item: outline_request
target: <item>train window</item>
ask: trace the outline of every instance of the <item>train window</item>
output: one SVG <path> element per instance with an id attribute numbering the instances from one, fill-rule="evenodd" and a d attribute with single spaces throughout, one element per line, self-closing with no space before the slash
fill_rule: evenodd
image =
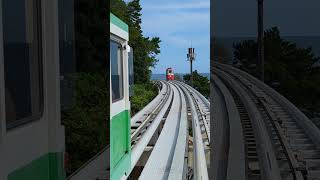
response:
<path id="1" fill-rule="evenodd" d="M 42 75 L 41 25 L 40 13 L 40 0 L 2 0 L 3 40 L 5 79 L 5 98 L 6 120 L 7 129 L 15 127 L 33 120 L 40 119 L 43 111 L 43 98 Z"/>
<path id="2" fill-rule="evenodd" d="M 112 93 L 112 102 L 115 102 L 123 98 L 123 71 L 122 52 L 121 48 L 122 49 L 120 44 L 114 41 L 110 41 L 110 55 L 111 69 L 111 73 Z"/>

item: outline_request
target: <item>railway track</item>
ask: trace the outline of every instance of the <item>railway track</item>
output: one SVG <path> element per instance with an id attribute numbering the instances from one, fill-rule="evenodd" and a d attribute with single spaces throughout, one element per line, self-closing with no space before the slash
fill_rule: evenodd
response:
<path id="1" fill-rule="evenodd" d="M 131 165 L 132 169 L 137 163 L 139 159 L 155 133 L 158 133 L 158 137 L 153 147 L 151 147 L 151 153 L 140 175 L 139 179 L 186 179 L 189 177 L 196 177 L 204 179 L 208 179 L 206 155 L 209 156 L 210 129 L 209 131 L 210 123 L 209 102 L 199 93 L 190 87 L 182 83 L 175 81 L 167 82 L 159 81 L 158 84 L 161 88 L 157 97 L 142 110 L 133 117 L 131 125 L 132 153 L 132 161 Z M 189 157 L 188 150 L 190 144 L 188 132 L 188 116 L 191 120 L 193 137 L 192 142 L 193 154 L 191 158 Z M 193 161 L 191 171 L 187 167 L 188 161 Z M 127 179 L 126 175 L 123 179 Z M 160 124 L 163 124 L 160 129 Z"/>
<path id="2" fill-rule="evenodd" d="M 160 123 L 163 118 L 160 119 L 156 117 L 166 117 L 166 112 L 167 111 L 163 110 L 168 108 L 173 95 L 171 91 L 171 87 L 167 83 L 163 82 L 156 82 L 159 88 L 159 92 L 157 96 L 142 110 L 135 115 L 131 120 L 131 139 L 132 151 L 131 166 L 134 167 L 138 161 L 144 150 L 147 146 L 152 136 L 155 132 Z M 109 161 L 110 147 L 108 146 L 97 155 L 91 159 L 76 172 L 70 177 L 67 179 L 73 180 L 77 180 L 82 179 L 84 180 L 91 179 L 95 176 L 95 180 L 106 180 L 110 179 L 109 175 L 110 168 L 104 163 Z M 147 129 L 152 130 L 147 132 Z"/>
<path id="3" fill-rule="evenodd" d="M 171 88 L 167 83 L 163 82 L 157 82 L 157 83 L 160 88 L 158 96 L 155 97 L 152 102 L 151 102 L 143 109 L 134 116 L 131 120 L 131 144 L 133 148 L 135 145 L 140 139 L 149 126 L 155 119 L 164 107 L 166 103 L 167 102 L 168 102 L 172 95 Z M 163 115 L 163 120 L 165 120 L 167 112 L 166 111 L 164 117 Z M 167 109 L 170 109 L 171 104 L 167 105 Z"/>
<path id="4" fill-rule="evenodd" d="M 191 110 L 192 122 L 193 149 L 194 153 L 193 172 L 195 179 L 209 179 L 207 169 L 210 161 L 205 159 L 207 159 L 206 156 L 209 157 L 210 151 L 210 129 L 209 131 L 210 125 L 210 117 L 209 112 L 210 106 L 207 100 L 199 93 L 195 90 L 189 86 L 183 83 L 176 82 L 183 91 L 186 97 L 187 101 L 186 101 Z"/>
<path id="5" fill-rule="evenodd" d="M 237 176 L 240 179 L 269 179 L 298 180 L 309 179 L 316 180 L 320 179 L 320 153 L 319 144 L 320 134 L 318 129 L 302 113 L 283 97 L 269 87 L 255 79 L 251 76 L 235 68 L 217 63 L 214 66 L 213 73 L 214 87 L 216 94 L 215 100 L 217 104 L 213 104 L 214 108 L 220 105 L 225 105 L 224 111 L 216 112 L 218 118 L 214 120 L 217 129 L 214 129 L 214 133 L 218 137 L 214 144 L 214 163 L 221 164 L 220 168 L 214 167 L 214 177 L 223 177 L 223 179 L 231 179 Z M 237 134 L 238 135 L 241 148 L 231 151 L 231 143 Z M 217 161 L 222 159 L 217 156 L 222 152 L 227 152 L 223 161 Z M 232 126 L 238 125 L 232 129 L 236 130 L 231 132 Z M 227 122 L 223 124 L 223 118 Z M 224 129 L 218 130 L 219 126 Z M 218 146 L 219 142 L 224 145 Z M 223 139 L 220 136 L 228 137 Z M 245 161 L 241 162 L 242 157 Z M 235 123 L 236 120 L 241 123 Z M 244 167 L 238 169 L 235 167 Z"/>
<path id="6" fill-rule="evenodd" d="M 134 174 L 134 179 L 157 179 L 162 180 L 167 179 L 171 180 L 182 179 L 197 179 L 208 180 L 208 170 L 210 151 L 210 102 L 198 92 L 191 87 L 181 82 L 175 81 L 156 81 L 159 88 L 159 93 L 149 104 L 131 118 L 131 160 L 130 171 L 121 178 L 126 180 L 136 166 L 142 166 L 140 161 L 146 150 L 149 154 L 140 175 Z M 94 177 L 98 180 L 108 180 L 109 168 L 103 167 L 108 158 L 109 147 L 89 161 L 72 176 L 69 180 L 88 179 Z"/>

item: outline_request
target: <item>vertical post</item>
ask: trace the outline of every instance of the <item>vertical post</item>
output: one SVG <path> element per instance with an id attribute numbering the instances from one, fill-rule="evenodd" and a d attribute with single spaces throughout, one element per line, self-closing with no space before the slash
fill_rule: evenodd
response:
<path id="1" fill-rule="evenodd" d="M 188 48 L 188 52 L 187 57 L 190 62 L 190 80 L 192 88 L 193 86 L 193 72 L 192 74 L 193 70 L 192 65 L 192 61 L 196 60 L 195 59 L 195 57 L 194 48 Z"/>
<path id="2" fill-rule="evenodd" d="M 257 40 L 258 48 L 258 63 L 259 67 L 258 68 L 260 72 L 259 71 L 260 76 L 260 80 L 264 82 L 264 43 L 263 32 L 264 34 L 263 25 L 263 0 L 257 0 L 258 2 L 258 17 L 257 21 L 258 27 L 258 36 Z"/>
<path id="3" fill-rule="evenodd" d="M 190 78 L 192 88 L 193 86 L 193 72 L 192 74 L 193 70 L 192 65 L 192 59 L 190 62 Z"/>

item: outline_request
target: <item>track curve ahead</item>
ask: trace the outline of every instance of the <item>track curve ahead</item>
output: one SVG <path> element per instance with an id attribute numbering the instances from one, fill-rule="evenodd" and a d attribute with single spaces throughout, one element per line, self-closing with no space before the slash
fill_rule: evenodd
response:
<path id="1" fill-rule="evenodd" d="M 252 76 L 232 66 L 218 63 L 214 63 L 211 76 L 212 110 L 212 134 L 214 138 L 211 145 L 213 165 L 210 173 L 211 179 L 218 179 L 227 180 L 238 179 L 243 180 L 247 179 L 280 180 L 320 180 L 320 130 L 297 108 L 285 98 L 267 85 L 261 82 Z"/>
<path id="2" fill-rule="evenodd" d="M 165 180 L 169 179 L 173 180 L 182 179 L 198 179 L 209 180 L 208 170 L 210 151 L 210 104 L 208 100 L 197 91 L 191 87 L 179 81 L 156 81 L 159 88 L 159 94 L 145 107 L 131 119 L 131 144 L 132 148 L 131 159 L 131 169 L 129 174 L 122 177 L 126 180 L 131 174 L 134 168 L 143 164 L 143 169 L 140 174 L 133 174 L 135 179 L 147 180 L 151 179 L 156 180 Z M 146 159 L 143 155 L 147 150 L 149 154 Z"/>

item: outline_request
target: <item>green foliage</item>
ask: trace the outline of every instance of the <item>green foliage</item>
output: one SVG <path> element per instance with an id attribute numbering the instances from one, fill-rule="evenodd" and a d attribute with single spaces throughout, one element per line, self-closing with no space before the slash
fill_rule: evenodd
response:
<path id="1" fill-rule="evenodd" d="M 149 103 L 153 100 L 158 93 L 158 89 L 154 84 L 148 83 L 150 84 L 137 84 L 133 85 L 133 88 L 134 96 L 132 96 L 130 100 L 131 102 L 131 115 L 134 115 Z"/>
<path id="2" fill-rule="evenodd" d="M 105 35 L 106 18 L 108 13 L 107 6 L 108 1 L 97 1 L 79 0 L 74 2 L 75 4 L 75 29 L 76 51 L 77 71 L 86 72 L 93 72 L 102 71 L 105 73 L 107 65 L 108 64 L 106 59 L 107 55 L 106 46 L 107 38 Z"/>
<path id="3" fill-rule="evenodd" d="M 215 47 L 212 49 L 213 55 L 219 62 L 224 63 L 228 63 L 230 58 L 230 56 L 228 50 L 225 45 L 221 42 L 217 42 L 216 40 L 212 42 L 215 44 L 211 47 Z"/>
<path id="4" fill-rule="evenodd" d="M 129 28 L 129 39 L 130 37 L 129 45 L 133 48 L 134 56 L 134 77 L 135 83 L 139 84 L 144 83 L 150 83 L 151 72 L 150 67 L 154 67 L 158 61 L 157 56 L 160 52 L 160 43 L 161 41 L 159 37 L 154 37 L 152 38 L 143 36 L 141 26 L 141 11 L 142 9 L 140 5 L 140 0 L 134 0 L 126 3 L 122 0 L 111 0 L 111 12 L 128 24 Z"/>
<path id="5" fill-rule="evenodd" d="M 194 88 L 198 91 L 204 96 L 208 98 L 210 94 L 210 83 L 207 77 L 202 76 L 199 74 L 198 73 L 196 69 L 194 72 L 193 70 L 193 88 Z M 190 78 L 190 74 L 187 74 L 183 76 L 184 81 L 188 84 L 190 85 L 191 83 Z"/>
<path id="6" fill-rule="evenodd" d="M 63 111 L 61 115 L 62 123 L 65 127 L 66 151 L 69 155 L 70 164 L 66 167 L 68 175 L 69 174 L 77 169 L 106 146 L 107 140 L 107 123 L 106 118 L 109 107 L 108 94 L 106 83 L 107 81 L 105 77 L 98 73 L 80 73 L 74 78 L 76 83 L 75 91 L 76 90 L 75 102 L 72 108 L 67 110 Z"/>
<path id="7" fill-rule="evenodd" d="M 298 48 L 296 44 L 285 40 L 281 38 L 278 28 L 274 27 L 264 32 L 265 62 L 265 82 L 274 88 L 286 97 L 297 106 L 301 109 L 306 109 L 309 111 L 320 111 L 320 101 L 316 101 L 320 98 L 320 69 L 312 66 L 320 59 L 314 55 L 311 48 Z M 257 77 L 256 55 L 257 43 L 254 41 L 251 40 L 247 41 L 243 41 L 234 45 L 234 55 L 242 64 L 240 68 Z"/>
<path id="8" fill-rule="evenodd" d="M 76 73 L 72 78 L 75 83 L 75 92 L 74 103 L 72 107 L 61 111 L 61 117 L 62 123 L 65 127 L 65 134 L 66 152 L 68 155 L 68 163 L 66 169 L 68 176 L 101 150 L 108 144 L 109 124 L 108 120 L 109 112 L 109 86 L 106 73 L 109 64 L 106 59 L 107 55 L 107 38 L 105 34 L 108 13 L 107 6 L 108 1 L 95 1 L 79 0 L 74 2 L 75 12 L 75 33 Z"/>
<path id="9" fill-rule="evenodd" d="M 179 74 L 175 74 L 174 77 L 174 79 L 178 81 L 182 81 L 182 79 L 180 75 Z"/>
<path id="10" fill-rule="evenodd" d="M 109 112 L 109 92 L 108 75 L 106 72 L 109 64 L 106 59 L 107 55 L 106 45 L 108 45 L 105 34 L 108 10 L 107 9 L 107 4 L 110 1 L 95 1 L 79 0 L 74 2 L 75 12 L 75 34 L 76 72 L 71 78 L 75 84 L 75 91 L 74 103 L 72 107 L 61 111 L 61 119 L 62 123 L 65 127 L 65 134 L 66 152 L 68 155 L 68 163 L 66 169 L 68 176 L 101 150 L 108 144 L 109 124 L 108 120 Z"/>

